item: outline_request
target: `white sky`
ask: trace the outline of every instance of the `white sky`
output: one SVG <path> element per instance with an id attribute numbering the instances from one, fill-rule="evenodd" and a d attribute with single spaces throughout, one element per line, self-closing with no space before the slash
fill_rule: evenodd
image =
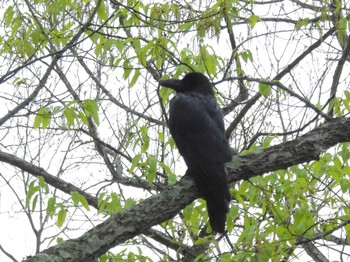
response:
<path id="1" fill-rule="evenodd" d="M 35 252 L 34 247 L 35 238 L 30 228 L 28 220 L 25 215 L 21 212 L 21 208 L 14 195 L 4 181 L 0 178 L 0 244 L 5 250 L 13 255 L 16 259 L 20 260 L 26 256 L 31 255 Z M 258 36 L 254 45 L 250 43 L 243 47 L 248 48 L 253 52 L 254 61 L 259 61 L 263 65 L 265 61 L 273 62 L 272 67 L 270 64 L 265 68 L 260 67 L 258 72 L 254 72 L 255 68 L 249 63 L 244 65 L 249 75 L 255 76 L 259 76 L 267 78 L 272 77 L 282 68 L 290 62 L 290 57 L 295 53 L 301 53 L 304 46 L 297 42 L 289 42 L 291 38 L 296 38 L 301 37 L 301 33 L 295 31 L 291 33 L 292 28 L 283 28 L 283 23 L 278 30 L 286 30 L 286 32 L 279 34 L 279 39 L 271 40 L 270 47 L 265 41 L 264 36 Z M 315 77 L 315 79 L 307 79 L 309 65 L 313 64 L 311 59 L 320 59 L 320 68 L 324 67 L 322 63 L 327 55 L 316 52 L 313 58 L 312 56 L 302 64 L 299 72 L 301 80 L 305 79 L 306 86 L 302 84 L 301 89 L 305 89 L 305 94 L 308 93 L 309 84 L 314 82 L 320 77 Z M 80 169 L 81 174 L 77 174 L 76 179 L 81 179 L 86 176 L 90 177 L 94 174 L 98 173 L 105 174 L 106 170 L 100 170 L 98 166 L 90 165 L 89 169 Z M 214 37 L 210 43 L 217 44 L 216 52 L 224 57 L 228 50 L 228 40 L 223 38 L 218 42 Z M 47 171 L 56 170 L 55 164 L 60 162 L 56 154 L 48 153 L 46 159 L 42 159 L 43 164 L 50 167 Z M 17 179 L 12 172 L 8 165 L 0 164 L 0 174 L 13 181 Z M 97 221 L 92 223 L 86 222 L 82 226 L 78 231 L 69 231 L 69 237 L 78 236 L 94 224 L 101 219 L 95 217 Z M 241 31 L 236 33 L 237 37 L 236 41 L 240 43 L 239 39 L 245 39 L 248 32 L 246 26 L 238 27 Z M 267 29 L 266 26 L 270 27 L 271 24 L 258 23 L 254 29 L 254 34 Z M 279 9 L 273 10 L 269 10 L 257 9 L 256 15 L 265 15 L 265 13 L 278 13 L 284 11 Z M 11 183 L 16 186 L 15 190 L 20 192 L 20 198 L 24 199 L 22 184 L 19 179 L 17 183 Z M 99 131 L 101 135 L 108 138 L 107 127 L 106 123 L 102 122 Z M 107 75 L 108 81 L 108 89 L 112 89 L 113 85 L 113 81 L 117 82 L 121 79 L 116 79 L 113 75 Z M 307 46 L 318 38 L 320 35 L 312 35 L 312 37 L 301 39 Z M 350 80 L 344 80 L 340 85 L 340 89 L 346 89 Z M 11 261 L 0 251 L 0 261 L 3 262 Z M 277 46 L 274 53 L 275 57 L 273 59 L 269 50 L 273 44 Z M 6 101 L 0 98 L 0 108 L 7 108 Z M 327 78 L 323 84 L 330 87 L 331 79 Z M 59 230 L 54 226 L 49 231 L 51 235 Z M 181 174 L 182 166 L 177 164 L 178 169 L 174 173 Z M 78 75 L 82 80 L 84 76 L 78 71 L 72 74 Z M 126 194 L 135 195 L 135 191 L 128 192 L 128 189 L 125 189 Z M 302 14 L 297 12 L 289 15 L 297 17 Z M 275 128 L 279 130 L 279 123 L 277 123 Z M 348 76 L 348 69 L 343 75 Z M 327 46 L 324 46 L 324 51 L 327 52 Z M 346 248 L 346 252 L 350 253 L 350 249 Z M 71 71 L 79 70 L 72 67 Z M 117 112 L 113 117 L 118 118 Z M 289 110 L 285 114 L 292 114 Z M 231 117 L 228 117 L 227 121 L 231 121 Z M 182 43 L 187 46 L 187 41 Z M 88 85 L 86 90 L 91 90 Z M 0 7 L 0 13 L 4 12 Z M 220 84 L 216 88 L 222 88 Z M 256 85 L 252 88 L 256 91 Z M 336 257 L 333 259 L 337 260 L 340 258 Z M 55 223 L 55 219 L 50 223 Z M 91 95 L 87 93 L 88 98 Z M 286 9 L 291 7 L 285 6 Z M 298 44 L 297 48 L 294 43 Z M 92 208 L 92 212 L 96 212 Z M 81 219 L 85 219 L 82 215 Z"/>

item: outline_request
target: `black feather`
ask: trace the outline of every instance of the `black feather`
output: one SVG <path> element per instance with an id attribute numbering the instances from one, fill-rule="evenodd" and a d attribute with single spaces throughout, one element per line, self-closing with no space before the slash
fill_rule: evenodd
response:
<path id="1" fill-rule="evenodd" d="M 226 139 L 222 112 L 215 98 L 212 85 L 207 77 L 200 73 L 188 73 L 182 80 L 174 79 L 165 80 L 160 82 L 160 85 L 174 89 L 177 93 L 170 103 L 169 128 L 177 146 L 186 163 L 188 169 L 187 173 L 192 176 L 200 192 L 206 201 L 210 223 L 213 230 L 220 233 L 225 232 L 226 215 L 228 211 L 229 203 L 231 199 L 224 165 L 231 160 L 232 154 Z"/>

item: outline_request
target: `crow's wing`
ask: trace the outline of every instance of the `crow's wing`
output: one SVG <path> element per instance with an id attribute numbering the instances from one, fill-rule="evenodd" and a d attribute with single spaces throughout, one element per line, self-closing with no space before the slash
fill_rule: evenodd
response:
<path id="1" fill-rule="evenodd" d="M 187 94 L 179 93 L 172 99 L 170 107 L 169 125 L 170 131 L 182 156 L 183 156 L 188 166 L 192 163 L 197 162 L 204 164 L 224 163 L 230 161 L 231 157 L 231 151 L 226 139 L 225 134 L 223 118 L 222 113 L 214 97 L 195 94 Z"/>

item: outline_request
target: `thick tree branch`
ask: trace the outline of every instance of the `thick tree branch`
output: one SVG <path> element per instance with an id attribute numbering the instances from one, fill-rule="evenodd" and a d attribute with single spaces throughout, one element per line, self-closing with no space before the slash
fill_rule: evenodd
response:
<path id="1" fill-rule="evenodd" d="M 337 118 L 326 123 L 297 138 L 294 140 L 283 143 L 255 153 L 250 153 L 244 156 L 238 156 L 234 157 L 229 165 L 229 181 L 232 182 L 242 180 L 246 180 L 252 177 L 264 174 L 264 173 L 281 169 L 284 169 L 294 165 L 318 159 L 320 155 L 328 149 L 342 142 L 350 141 L 350 118 Z"/>
<path id="2" fill-rule="evenodd" d="M 197 191 L 192 181 L 189 177 L 185 177 L 175 185 L 170 187 L 165 191 L 149 198 L 134 207 L 122 211 L 112 216 L 102 223 L 76 239 L 69 240 L 41 252 L 25 261 L 47 261 L 48 257 L 51 261 L 93 261 L 108 250 L 113 247 L 144 232 L 149 228 L 173 217 L 188 204 L 192 202 L 198 195 Z M 301 136 L 294 140 L 283 143 L 255 153 L 251 153 L 243 156 L 235 156 L 229 166 L 229 181 L 231 182 L 246 179 L 273 171 L 286 168 L 298 164 L 318 159 L 321 154 L 331 147 L 343 142 L 350 141 L 350 118 L 339 118 L 328 122 Z"/>
<path id="3" fill-rule="evenodd" d="M 302 246 L 310 257 L 316 262 L 327 262 L 331 261 L 327 259 L 322 253 L 312 242 L 310 242 L 302 244 Z"/>

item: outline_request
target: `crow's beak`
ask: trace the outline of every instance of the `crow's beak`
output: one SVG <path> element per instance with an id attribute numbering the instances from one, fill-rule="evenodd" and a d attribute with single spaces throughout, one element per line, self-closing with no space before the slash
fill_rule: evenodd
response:
<path id="1" fill-rule="evenodd" d="M 168 79 L 166 80 L 161 81 L 158 83 L 162 86 L 173 89 L 176 91 L 180 91 L 182 86 L 182 84 L 181 80 L 175 79 Z"/>

